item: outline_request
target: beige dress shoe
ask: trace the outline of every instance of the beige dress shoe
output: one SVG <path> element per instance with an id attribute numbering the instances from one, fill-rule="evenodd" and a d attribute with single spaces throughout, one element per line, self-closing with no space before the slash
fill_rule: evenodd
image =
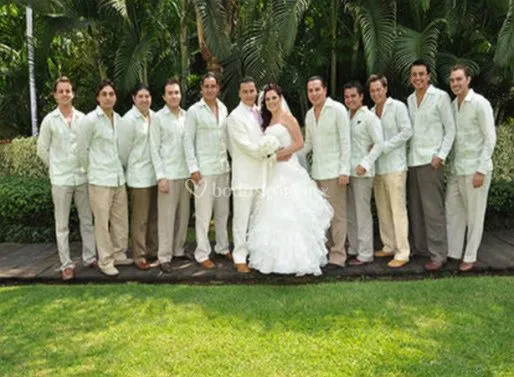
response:
<path id="1" fill-rule="evenodd" d="M 246 263 L 237 263 L 236 262 L 235 267 L 238 273 L 248 273 L 251 271 Z"/>
<path id="2" fill-rule="evenodd" d="M 406 265 L 409 261 L 405 260 L 400 260 L 392 259 L 387 265 L 388 267 L 393 268 L 400 268 Z"/>

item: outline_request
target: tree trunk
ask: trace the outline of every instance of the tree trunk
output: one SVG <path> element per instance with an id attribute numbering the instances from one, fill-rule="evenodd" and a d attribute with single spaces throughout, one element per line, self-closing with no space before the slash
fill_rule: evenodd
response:
<path id="1" fill-rule="evenodd" d="M 222 71 L 222 67 L 217 58 L 212 54 L 207 45 L 205 41 L 204 34 L 203 24 L 201 16 L 195 3 L 196 20 L 197 26 L 198 41 L 202 57 L 206 63 L 207 67 L 207 71 L 215 73 L 220 75 Z"/>
<path id="2" fill-rule="evenodd" d="M 338 4 L 339 0 L 331 0 L 331 10 L 332 8 L 331 17 L 331 35 L 332 39 L 331 48 L 331 62 L 330 85 L 330 95 L 333 99 L 336 95 L 337 77 L 337 56 L 336 52 L 337 32 L 337 22 Z"/>
<path id="3" fill-rule="evenodd" d="M 179 21 L 180 19 L 180 41 L 181 63 L 181 92 L 186 93 L 187 88 L 186 86 L 187 78 L 189 75 L 189 52 L 188 39 L 187 16 L 187 11 L 189 0 L 180 0 Z M 183 105 L 185 102 L 185 96 L 183 94 L 182 99 Z"/>

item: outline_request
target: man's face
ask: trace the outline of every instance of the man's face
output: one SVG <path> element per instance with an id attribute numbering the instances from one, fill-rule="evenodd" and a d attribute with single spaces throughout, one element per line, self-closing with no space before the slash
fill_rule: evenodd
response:
<path id="1" fill-rule="evenodd" d="M 143 113 L 147 113 L 151 105 L 152 100 L 151 95 L 149 91 L 145 89 L 141 89 L 133 96 L 133 100 L 134 104 L 138 109 L 139 111 Z"/>
<path id="2" fill-rule="evenodd" d="M 327 93 L 327 88 L 323 86 L 321 80 L 312 80 L 307 83 L 307 90 L 308 98 L 312 105 L 316 107 L 323 105 L 326 99 Z"/>
<path id="3" fill-rule="evenodd" d="M 54 97 L 58 105 L 63 106 L 70 106 L 74 97 L 74 94 L 73 89 L 71 84 L 67 82 L 59 82 L 56 87 L 56 89 L 54 93 Z"/>
<path id="4" fill-rule="evenodd" d="M 431 75 L 427 71 L 427 67 L 423 65 L 416 65 L 411 67 L 411 75 L 410 77 L 411 83 L 415 90 L 421 90 L 426 89 L 429 85 Z"/>
<path id="5" fill-rule="evenodd" d="M 202 84 L 201 89 L 202 95 L 205 101 L 207 101 L 211 102 L 216 100 L 220 88 L 219 86 L 216 79 L 212 77 L 208 77 L 206 78 L 205 78 Z"/>
<path id="6" fill-rule="evenodd" d="M 114 89 L 114 88 L 109 85 L 107 85 L 101 90 L 96 98 L 99 105 L 102 109 L 113 109 L 117 99 Z"/>
<path id="7" fill-rule="evenodd" d="M 181 90 L 179 85 L 175 83 L 176 84 L 170 84 L 166 85 L 164 95 L 163 93 L 163 98 L 168 107 L 172 109 L 176 109 L 180 106 L 181 96 Z"/>
<path id="8" fill-rule="evenodd" d="M 380 80 L 376 80 L 376 81 L 371 82 L 369 86 L 370 95 L 372 99 L 376 105 L 380 105 L 384 103 L 386 101 L 387 89 Z"/>
<path id="9" fill-rule="evenodd" d="M 363 94 L 359 94 L 357 88 L 348 88 L 344 90 L 344 101 L 349 110 L 354 111 L 358 110 L 362 106 L 363 102 Z"/>
<path id="10" fill-rule="evenodd" d="M 463 69 L 458 69 L 451 72 L 450 79 L 450 83 L 451 89 L 456 96 L 462 95 L 467 93 L 469 89 L 469 86 L 471 79 L 470 77 L 467 77 Z"/>
<path id="11" fill-rule="evenodd" d="M 256 102 L 257 95 L 257 91 L 256 86 L 254 82 L 250 82 L 246 83 L 241 83 L 240 86 L 239 92 L 239 96 L 241 100 L 245 105 L 250 107 L 254 105 Z"/>

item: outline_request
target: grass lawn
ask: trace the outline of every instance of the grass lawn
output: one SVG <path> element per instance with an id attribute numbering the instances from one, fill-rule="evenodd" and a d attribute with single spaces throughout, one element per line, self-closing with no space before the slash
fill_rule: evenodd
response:
<path id="1" fill-rule="evenodd" d="M 107 376 L 174 376 L 413 376 L 514 376 L 514 279 L 510 277 L 472 277 L 404 282 L 344 282 L 297 286 L 203 286 L 127 284 L 123 285 L 25 286 L 0 288 L 0 376 L 12 377 Z"/>

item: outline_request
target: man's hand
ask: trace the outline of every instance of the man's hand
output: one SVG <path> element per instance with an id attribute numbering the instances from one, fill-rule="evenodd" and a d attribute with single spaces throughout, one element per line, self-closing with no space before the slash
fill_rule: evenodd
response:
<path id="1" fill-rule="evenodd" d="M 366 174 L 367 170 L 361 165 L 359 164 L 356 169 L 356 172 L 358 176 L 362 176 Z"/>
<path id="2" fill-rule="evenodd" d="M 191 173 L 191 180 L 197 185 L 199 184 L 202 178 L 202 177 L 199 171 L 198 171 Z"/>
<path id="3" fill-rule="evenodd" d="M 432 160 L 431 164 L 434 169 L 439 169 L 443 164 L 443 160 L 440 158 L 436 156 L 435 155 L 432 159 Z"/>
<path id="4" fill-rule="evenodd" d="M 473 176 L 472 183 L 474 188 L 478 188 L 482 186 L 484 182 L 484 174 L 483 174 L 479 172 L 475 172 Z"/>
<path id="5" fill-rule="evenodd" d="M 276 152 L 277 161 L 285 161 L 289 160 L 292 156 L 292 153 L 290 152 L 285 149 L 281 149 Z"/>
<path id="6" fill-rule="evenodd" d="M 168 180 L 166 179 L 160 179 L 158 182 L 158 187 L 160 192 L 163 193 L 168 193 L 169 191 L 169 187 Z"/>
<path id="7" fill-rule="evenodd" d="M 346 186 L 348 184 L 350 180 L 348 175 L 340 175 L 338 180 L 338 184 L 341 186 Z"/>

